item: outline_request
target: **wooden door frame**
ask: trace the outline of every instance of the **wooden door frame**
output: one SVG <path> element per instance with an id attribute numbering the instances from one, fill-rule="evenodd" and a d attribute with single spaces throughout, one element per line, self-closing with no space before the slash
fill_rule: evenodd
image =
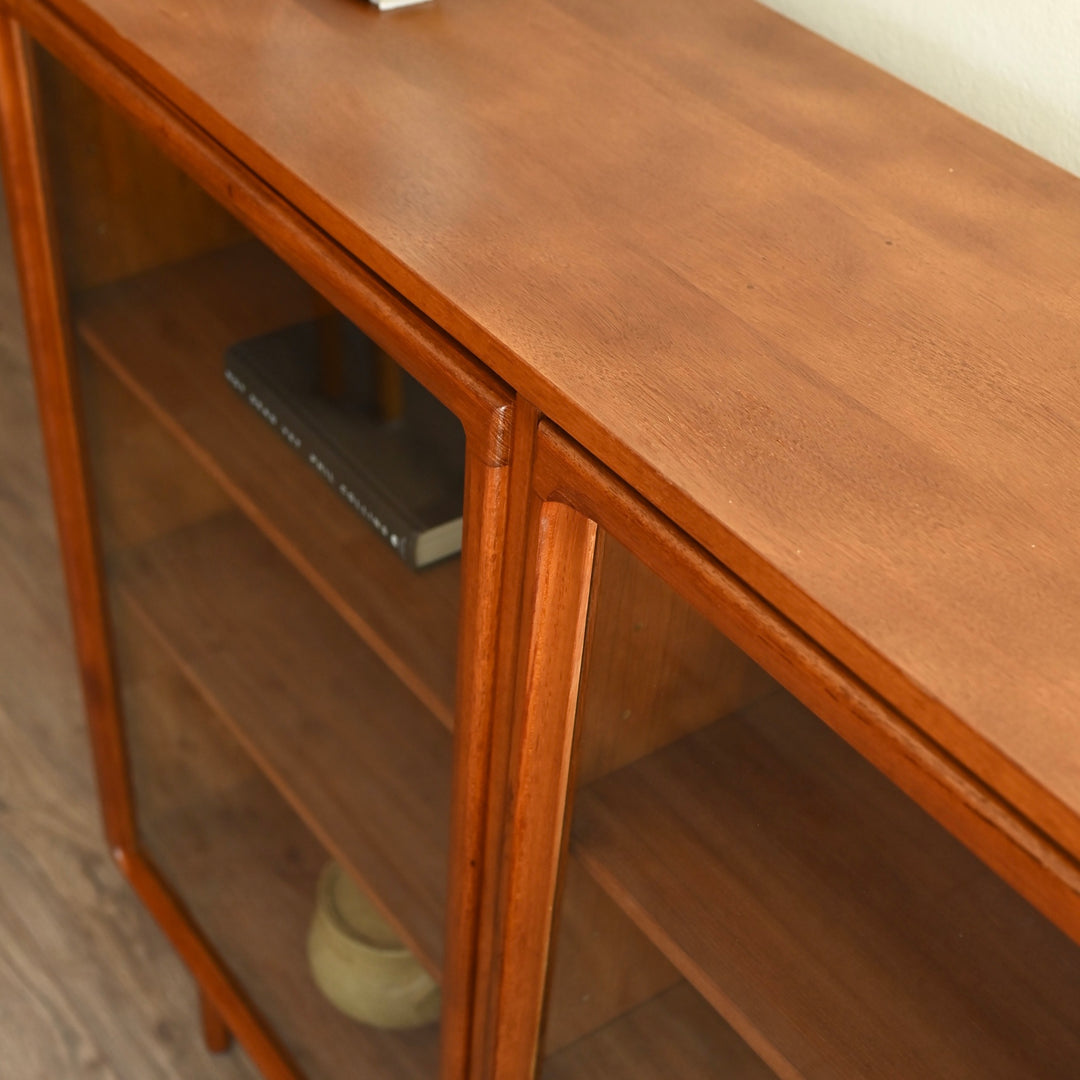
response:
<path id="1" fill-rule="evenodd" d="M 509 743 L 498 900 L 495 904 L 489 1007 L 494 1017 L 483 1055 L 484 1077 L 519 1080 L 533 1075 L 540 1046 L 548 967 L 557 924 L 557 904 L 571 814 L 575 721 L 594 545 L 600 527 L 694 606 L 725 635 L 1076 942 L 1080 942 L 1080 868 L 1063 849 L 926 736 L 913 718 L 903 716 L 753 590 L 546 419 L 536 435 L 522 583 L 521 620 L 511 737 Z"/>
<path id="2" fill-rule="evenodd" d="M 270 1079 L 299 1080 L 299 1071 L 140 846 L 125 746 L 123 721 L 79 397 L 78 379 L 40 122 L 32 40 L 36 40 L 151 141 L 289 265 L 457 414 L 466 432 L 467 457 L 456 712 L 441 1060 L 442 1080 L 463 1080 L 469 1069 L 488 812 L 489 769 L 495 713 L 494 685 L 502 598 L 514 398 L 501 381 L 162 97 L 42 3 L 15 3 L 0 18 L 0 141 L 26 322 L 107 840 L 115 861 L 164 930 L 200 985 L 204 1033 L 211 1048 L 220 1049 L 231 1031 Z"/>

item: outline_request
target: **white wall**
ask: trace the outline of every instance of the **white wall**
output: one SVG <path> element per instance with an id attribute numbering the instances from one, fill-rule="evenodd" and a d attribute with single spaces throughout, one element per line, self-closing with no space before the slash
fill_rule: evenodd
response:
<path id="1" fill-rule="evenodd" d="M 1080 175 L 1080 0 L 764 0 L 768 5 L 1068 169 Z"/>

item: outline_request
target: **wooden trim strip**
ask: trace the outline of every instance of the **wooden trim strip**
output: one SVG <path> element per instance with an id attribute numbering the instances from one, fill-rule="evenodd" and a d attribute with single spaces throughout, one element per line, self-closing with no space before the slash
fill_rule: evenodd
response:
<path id="1" fill-rule="evenodd" d="M 515 406 L 512 465 L 508 479 L 507 521 L 502 546 L 508 554 L 503 563 L 493 682 L 490 686 L 492 715 L 496 720 L 490 731 L 489 765 L 485 800 L 486 828 L 475 971 L 473 1024 L 468 1076 L 478 1079 L 492 1076 L 491 1053 L 497 986 L 496 962 L 502 946 L 497 928 L 498 894 L 502 856 L 504 813 L 507 801 L 508 767 L 512 737 L 511 724 L 501 721 L 513 714 L 517 654 L 521 615 L 523 560 L 528 532 L 528 516 L 531 503 L 531 463 L 539 415 L 529 403 L 519 398 Z"/>
<path id="2" fill-rule="evenodd" d="M 303 1076 L 292 1062 L 290 1056 L 269 1032 L 269 1028 L 260 1018 L 212 948 L 197 929 L 189 914 L 177 900 L 152 863 L 138 852 L 116 854 L 116 862 L 139 897 L 161 927 L 172 945 L 191 972 L 200 991 L 268 1080 L 303 1080 Z"/>
<path id="3" fill-rule="evenodd" d="M 691 539 L 550 424 L 543 423 L 538 435 L 533 484 L 537 498 L 573 507 L 579 513 L 596 522 L 689 601 L 720 630 L 1066 933 L 1080 943 L 1080 868 L 1070 854 L 887 703 Z"/>
<path id="4" fill-rule="evenodd" d="M 326 234 L 189 119 L 111 57 L 104 55 L 52 9 L 31 0 L 9 0 L 8 7 L 38 41 L 138 128 L 212 196 L 459 416 L 484 463 L 497 466 L 508 461 L 511 394 L 502 382 L 457 343 Z"/>
<path id="5" fill-rule="evenodd" d="M 67 305 L 55 242 L 50 194 L 37 116 L 36 77 L 31 49 L 22 29 L 9 17 L 0 17 L 0 144 L 3 154 L 8 205 L 26 326 L 81 677 L 107 841 L 115 853 L 131 853 L 135 846 L 135 829 L 124 742 L 90 482 L 84 450 L 75 355 L 68 328 Z"/>
<path id="6" fill-rule="evenodd" d="M 509 816 L 501 864 L 500 913 L 497 921 L 502 947 L 496 980 L 490 1075 L 498 1077 L 532 1077 L 538 1046 L 566 838 L 565 819 L 569 804 L 577 698 L 596 533 L 595 524 L 569 506 L 532 497 L 522 625 L 525 631 L 513 726 L 508 786 Z"/>
<path id="7" fill-rule="evenodd" d="M 504 540 L 508 505 L 509 469 L 488 466 L 470 452 L 467 462 L 462 559 L 461 609 L 459 615 L 456 722 L 454 731 L 450 834 L 451 862 L 448 881 L 441 1031 L 441 1076 L 446 1080 L 463 1080 L 469 1072 L 478 966 L 478 943 L 486 862 L 485 851 L 494 716 L 494 690 L 503 579 Z"/>
<path id="8" fill-rule="evenodd" d="M 200 986 L 199 991 L 200 1020 L 205 1045 L 210 1052 L 216 1054 L 227 1052 L 232 1043 L 232 1034 L 223 1018 L 204 990 Z"/>

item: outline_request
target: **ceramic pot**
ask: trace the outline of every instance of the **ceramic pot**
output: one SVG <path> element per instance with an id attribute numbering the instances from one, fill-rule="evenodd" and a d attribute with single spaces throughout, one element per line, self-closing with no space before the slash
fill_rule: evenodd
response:
<path id="1" fill-rule="evenodd" d="M 326 998 L 341 1011 L 356 1020 L 379 1028 L 402 1029 L 423 1026 L 438 1020 L 441 1001 L 440 989 L 433 978 L 402 942 L 364 894 L 335 862 L 324 867 L 318 883 L 316 908 L 308 938 L 308 961 L 314 980 Z"/>

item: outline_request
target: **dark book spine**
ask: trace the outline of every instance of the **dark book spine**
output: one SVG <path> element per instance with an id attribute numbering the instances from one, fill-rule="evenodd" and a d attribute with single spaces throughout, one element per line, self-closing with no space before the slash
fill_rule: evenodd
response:
<path id="1" fill-rule="evenodd" d="M 406 563 L 415 568 L 416 530 L 403 521 L 391 505 L 374 490 L 361 473 L 344 461 L 338 451 L 316 431 L 300 412 L 289 405 L 270 387 L 247 371 L 231 364 L 226 368 L 225 377 L 229 384 L 359 515 L 381 535 Z"/>

